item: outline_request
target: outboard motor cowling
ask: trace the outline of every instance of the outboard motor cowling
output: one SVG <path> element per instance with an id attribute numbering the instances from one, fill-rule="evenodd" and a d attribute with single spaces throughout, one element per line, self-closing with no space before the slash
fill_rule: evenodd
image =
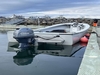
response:
<path id="1" fill-rule="evenodd" d="M 28 44 L 34 44 L 35 41 L 34 34 L 33 30 L 29 28 L 20 28 L 19 30 L 15 30 L 13 34 L 13 38 L 15 38 L 20 44 L 19 48 L 20 47 L 26 47 L 30 45 Z"/>

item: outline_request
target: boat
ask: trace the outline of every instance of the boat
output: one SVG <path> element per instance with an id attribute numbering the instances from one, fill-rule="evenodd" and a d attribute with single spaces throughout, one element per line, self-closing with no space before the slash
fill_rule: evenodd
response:
<path id="1" fill-rule="evenodd" d="M 36 43 L 50 43 L 54 44 L 67 45 L 72 45 L 78 42 L 80 39 L 82 37 L 87 33 L 90 27 L 90 25 L 86 23 L 80 23 L 74 22 L 76 23 L 65 23 L 57 24 L 50 26 L 48 26 L 46 27 L 33 30 L 29 28 L 21 28 L 18 30 L 12 31 L 8 31 L 7 34 L 8 38 L 8 42 L 11 42 L 9 43 L 13 42 L 24 43 L 24 44 L 33 43 L 36 41 L 38 42 Z M 29 42 L 30 41 L 32 42 Z"/>

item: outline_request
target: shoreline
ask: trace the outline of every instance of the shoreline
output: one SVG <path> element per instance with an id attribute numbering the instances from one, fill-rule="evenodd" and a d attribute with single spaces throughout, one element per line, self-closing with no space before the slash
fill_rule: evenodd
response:
<path id="1" fill-rule="evenodd" d="M 34 29 L 41 28 L 45 26 L 32 25 L 26 25 L 28 26 L 22 25 L 0 25 L 0 31 L 7 31 L 16 30 L 16 28 L 21 28 L 26 27 Z"/>

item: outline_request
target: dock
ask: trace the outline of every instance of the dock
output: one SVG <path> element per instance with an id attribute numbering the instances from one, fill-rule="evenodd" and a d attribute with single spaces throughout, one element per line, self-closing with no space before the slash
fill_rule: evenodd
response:
<path id="1" fill-rule="evenodd" d="M 7 31 L 16 30 L 16 28 L 21 28 L 26 27 L 34 29 L 41 28 L 45 26 L 35 25 L 0 25 L 0 31 Z"/>
<path id="2" fill-rule="evenodd" d="M 77 75 L 100 75 L 100 27 L 92 27 L 92 31 L 89 39 L 88 44 L 85 51 L 82 61 L 80 65 L 79 70 Z"/>

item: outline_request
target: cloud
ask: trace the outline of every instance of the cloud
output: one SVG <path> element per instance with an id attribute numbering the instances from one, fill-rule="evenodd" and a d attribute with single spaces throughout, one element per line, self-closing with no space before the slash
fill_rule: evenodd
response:
<path id="1" fill-rule="evenodd" d="M 37 6 L 35 5 L 44 1 L 46 0 L 8 0 L 10 1 L 6 0 L 4 0 L 0 2 L 0 14 L 8 14 L 6 13 L 10 14 L 8 13 L 14 13 L 27 12 L 26 10 L 34 9 L 33 6 Z M 34 11 L 35 11 L 36 10 L 34 10 Z"/>
<path id="2" fill-rule="evenodd" d="M 65 8 L 54 10 L 47 11 L 39 12 L 34 12 L 20 13 L 20 14 L 28 17 L 31 16 L 41 16 L 48 15 L 54 17 L 52 16 L 57 16 L 62 15 L 68 17 L 80 17 L 84 16 L 85 17 L 96 18 L 100 18 L 100 10 L 97 9 L 100 9 L 100 5 L 91 6 L 93 5 L 89 6 L 85 6 L 77 7 L 69 8 Z"/>
<path id="3" fill-rule="evenodd" d="M 98 17 L 100 14 L 99 15 L 100 9 L 99 11 L 100 7 L 99 9 L 100 5 L 100 1 L 98 0 L 94 1 L 96 0 L 8 0 L 10 1 L 6 0 L 4 0 L 0 2 L 0 15 L 11 16 L 12 14 L 23 15 L 28 17 L 29 16 L 42 16 L 46 15 L 55 16 L 63 15 L 67 17 L 74 17 L 85 16 L 94 17 L 92 16 Z"/>

